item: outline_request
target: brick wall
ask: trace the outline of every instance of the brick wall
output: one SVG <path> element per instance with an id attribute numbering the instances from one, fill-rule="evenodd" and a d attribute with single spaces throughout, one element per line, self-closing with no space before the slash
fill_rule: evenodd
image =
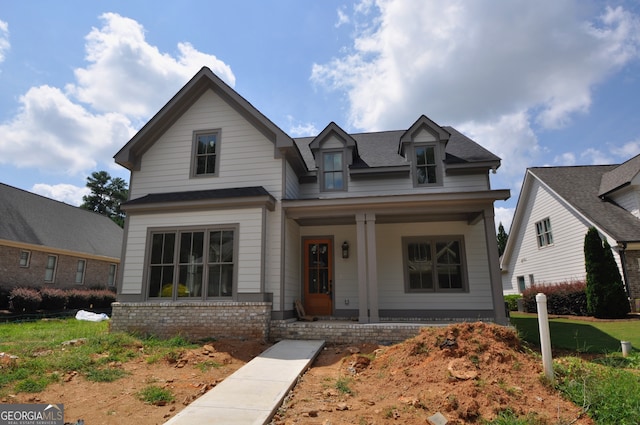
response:
<path id="1" fill-rule="evenodd" d="M 640 256 L 640 251 L 632 251 L 628 250 L 624 252 L 625 257 L 626 273 L 627 282 L 630 292 L 630 297 L 632 301 L 632 307 L 636 312 L 640 312 L 640 262 L 639 264 Z"/>
<path id="2" fill-rule="evenodd" d="M 163 338 L 182 335 L 190 339 L 223 338 L 256 339 L 265 341 L 269 340 L 269 326 L 271 311 L 271 302 L 188 302 L 154 303 L 116 303 L 112 304 L 111 330 L 154 335 Z"/>

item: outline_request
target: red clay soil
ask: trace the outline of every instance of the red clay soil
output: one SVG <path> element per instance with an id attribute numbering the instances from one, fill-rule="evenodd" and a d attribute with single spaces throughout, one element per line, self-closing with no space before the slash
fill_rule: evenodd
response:
<path id="1" fill-rule="evenodd" d="M 567 401 L 543 382 L 541 361 L 535 354 L 522 347 L 514 330 L 492 324 L 470 323 L 438 328 L 427 328 L 417 337 L 393 346 L 364 345 L 326 347 L 289 396 L 273 421 L 273 425 L 314 424 L 331 425 L 346 424 L 428 424 L 428 418 L 439 413 L 448 420 L 447 425 L 466 424 L 481 424 L 496 417 L 499 412 L 509 408 L 519 416 L 530 415 L 530 423 L 555 425 L 566 424 L 593 425 L 592 421 L 581 413 L 581 409 Z M 1 403 L 64 403 L 65 420 L 71 424 L 83 418 L 86 425 L 134 424 L 139 425 L 162 424 L 194 400 L 268 347 L 260 342 L 225 340 L 184 351 L 178 359 L 166 359 L 149 364 L 144 353 L 132 361 L 115 366 L 127 370 L 128 376 L 111 383 L 96 383 L 87 381 L 79 374 L 69 374 L 59 383 L 51 385 L 42 393 L 32 394 L 19 393 L 1 398 Z M 176 398 L 174 402 L 162 406 L 149 405 L 139 400 L 136 394 L 147 385 L 157 385 L 170 390 Z M 208 367 L 214 363 L 222 367 Z"/>

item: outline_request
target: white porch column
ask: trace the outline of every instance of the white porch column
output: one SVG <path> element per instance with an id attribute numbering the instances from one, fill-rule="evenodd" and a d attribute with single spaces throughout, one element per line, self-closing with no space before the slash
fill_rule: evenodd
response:
<path id="1" fill-rule="evenodd" d="M 366 225 L 366 218 L 364 213 L 356 213 L 357 246 L 357 262 L 358 284 L 359 312 L 359 323 L 369 323 L 368 308 L 367 274 L 367 253 L 365 223 Z"/>
<path id="2" fill-rule="evenodd" d="M 506 325 L 507 321 L 503 293 L 501 275 L 499 265 L 499 259 L 495 223 L 494 210 L 491 206 L 490 208 L 485 208 L 483 213 L 484 219 L 484 226 L 486 243 L 488 256 L 491 287 L 496 323 Z"/>
<path id="3" fill-rule="evenodd" d="M 376 239 L 375 222 L 376 220 L 375 213 L 366 213 L 366 220 L 367 246 L 367 288 L 369 295 L 369 318 L 370 322 L 375 323 L 379 322 L 378 284 L 377 275 L 377 258 Z"/>

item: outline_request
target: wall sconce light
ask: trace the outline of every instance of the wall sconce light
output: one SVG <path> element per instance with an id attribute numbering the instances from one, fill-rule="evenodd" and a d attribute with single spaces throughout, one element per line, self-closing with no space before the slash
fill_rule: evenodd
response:
<path id="1" fill-rule="evenodd" d="M 349 245 L 347 241 L 344 241 L 342 245 L 342 257 L 343 259 L 347 259 L 349 256 Z"/>

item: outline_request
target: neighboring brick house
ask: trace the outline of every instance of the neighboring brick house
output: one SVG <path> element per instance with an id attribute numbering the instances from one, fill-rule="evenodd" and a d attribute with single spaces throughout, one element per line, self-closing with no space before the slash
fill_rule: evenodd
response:
<path id="1" fill-rule="evenodd" d="M 506 323 L 494 222 L 494 201 L 508 199 L 509 190 L 491 190 L 489 174 L 500 166 L 500 159 L 455 129 L 440 126 L 423 115 L 403 130 L 350 134 L 332 122 L 315 137 L 291 138 L 212 72 L 203 68 L 115 155 L 116 162 L 131 171 L 130 198 L 122 207 L 127 214 L 118 300 L 113 306 L 112 328 L 166 335 L 180 333 L 201 336 L 267 336 L 274 323 L 296 318 L 295 301 L 300 301 L 307 314 L 328 319 L 349 319 L 363 325 L 384 321 L 487 320 Z"/>
<path id="2" fill-rule="evenodd" d="M 584 256 L 584 239 L 589 227 L 595 227 L 611 246 L 628 294 L 632 300 L 640 300 L 640 154 L 622 164 L 607 165 L 550 167 L 535 167 L 527 170 L 502 260 L 503 288 L 505 294 L 517 294 L 533 284 L 549 284 L 586 279 Z"/>
<path id="3" fill-rule="evenodd" d="M 12 287 L 49 287 L 72 288 L 76 287 L 97 288 L 117 288 L 117 273 L 120 262 L 123 232 L 121 228 L 107 217 L 10 186 L 0 183 L 0 286 L 6 290 Z"/>

